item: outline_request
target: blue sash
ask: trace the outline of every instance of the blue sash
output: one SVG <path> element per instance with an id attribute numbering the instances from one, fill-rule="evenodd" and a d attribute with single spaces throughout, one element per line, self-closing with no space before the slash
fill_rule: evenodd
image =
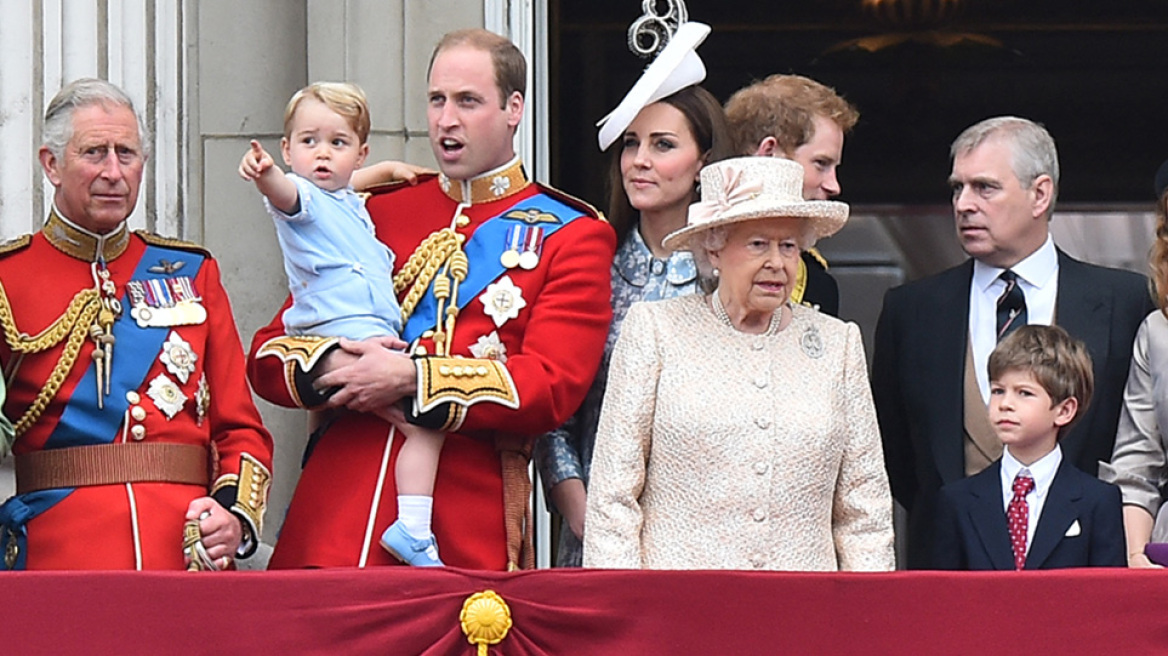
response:
<path id="1" fill-rule="evenodd" d="M 104 408 L 98 408 L 96 368 L 87 364 L 87 370 L 68 401 L 57 426 L 46 441 L 45 449 L 113 443 L 129 404 L 124 391 L 139 389 L 170 332 L 170 327 L 139 327 L 134 319 L 129 316 L 130 303 L 128 294 L 122 298 L 123 312 L 111 329 L 116 340 L 112 362 L 110 394 L 103 398 Z M 62 488 L 13 496 L 0 507 L 0 570 L 7 569 L 3 558 L 4 550 L 15 533 L 19 554 L 15 569 L 24 569 L 27 533 L 25 527 L 28 521 L 47 510 L 70 494 L 74 488 Z M 132 280 L 164 279 L 174 277 L 180 269 L 183 275 L 195 278 L 204 260 L 201 254 L 147 245 L 133 275 Z M 175 273 L 152 272 L 148 269 L 165 258 L 172 263 L 183 262 L 181 269 L 171 268 Z"/>
<path id="2" fill-rule="evenodd" d="M 529 225 L 521 218 L 509 218 L 508 214 L 519 212 L 526 214 L 530 211 L 554 215 L 559 222 L 541 222 L 537 225 L 543 229 L 545 241 L 555 232 L 582 216 L 580 210 L 540 192 L 507 208 L 478 227 L 465 245 L 464 250 L 469 263 L 467 279 L 459 284 L 458 305 L 460 310 L 508 270 L 499 260 L 506 247 L 506 237 L 508 229 L 515 225 Z M 417 305 L 402 332 L 402 339 L 411 343 L 424 332 L 435 328 L 437 317 L 437 303 L 433 293 L 433 281 Z"/>

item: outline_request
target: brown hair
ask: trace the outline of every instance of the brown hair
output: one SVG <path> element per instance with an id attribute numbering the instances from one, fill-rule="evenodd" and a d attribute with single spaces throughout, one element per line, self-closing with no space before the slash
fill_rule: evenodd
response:
<path id="1" fill-rule="evenodd" d="M 684 116 L 697 144 L 703 160 L 703 165 L 729 158 L 734 154 L 724 113 L 720 104 L 714 96 L 702 87 L 694 85 L 682 89 L 660 100 L 679 110 Z M 637 222 L 638 212 L 630 203 L 624 189 L 620 167 L 621 150 L 619 138 L 616 147 L 612 149 L 608 178 L 609 200 L 607 218 L 617 233 L 619 242 L 623 243 Z M 695 185 L 692 201 L 699 199 L 698 189 Z"/>
<path id="2" fill-rule="evenodd" d="M 783 151 L 788 154 L 811 140 L 815 135 L 814 120 L 816 116 L 823 116 L 836 123 L 845 134 L 849 133 L 859 119 L 859 111 L 831 88 L 808 78 L 796 75 L 772 75 L 735 92 L 726 103 L 725 110 L 737 152 L 743 155 L 754 155 L 759 144 L 768 136 L 773 136 Z"/>
<path id="3" fill-rule="evenodd" d="M 1164 192 L 1158 200 L 1156 206 L 1156 217 L 1155 240 L 1152 246 L 1150 257 L 1151 280 L 1155 289 L 1157 303 L 1163 313 L 1168 317 L 1168 191 Z"/>
<path id="4" fill-rule="evenodd" d="M 988 370 L 990 381 L 997 380 L 1008 371 L 1028 371 L 1051 398 L 1052 407 L 1073 396 L 1078 401 L 1079 407 L 1075 417 L 1059 431 L 1059 438 L 1082 416 L 1092 397 L 1094 384 L 1091 358 L 1084 343 L 1072 337 L 1063 329 L 1057 326 L 1027 325 L 1018 328 L 999 343 L 989 357 Z"/>
<path id="5" fill-rule="evenodd" d="M 478 28 L 470 28 L 451 32 L 444 35 L 433 50 L 427 70 L 428 77 L 439 52 L 458 46 L 467 46 L 489 53 L 493 62 L 495 82 L 501 97 L 501 107 L 506 107 L 507 100 L 515 91 L 525 98 L 527 66 L 526 59 L 520 50 L 509 40 L 492 32 Z"/>
<path id="6" fill-rule="evenodd" d="M 316 82 L 299 90 L 288 102 L 284 115 L 284 138 L 291 138 L 291 125 L 298 107 L 306 99 L 314 99 L 322 103 L 334 112 L 344 118 L 356 133 L 361 144 L 366 143 L 371 127 L 371 122 L 367 99 L 362 89 L 357 85 L 350 83 L 326 82 Z"/>

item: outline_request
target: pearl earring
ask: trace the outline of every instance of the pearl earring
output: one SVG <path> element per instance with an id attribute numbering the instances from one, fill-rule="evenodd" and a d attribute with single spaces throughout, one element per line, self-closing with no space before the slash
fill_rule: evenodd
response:
<path id="1" fill-rule="evenodd" d="M 720 272 L 719 268 L 715 267 L 712 270 L 712 275 L 715 279 L 716 278 L 720 277 Z"/>

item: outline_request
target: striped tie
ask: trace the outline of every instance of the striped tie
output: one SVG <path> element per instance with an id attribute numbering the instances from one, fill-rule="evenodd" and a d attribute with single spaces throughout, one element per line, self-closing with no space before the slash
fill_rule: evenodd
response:
<path id="1" fill-rule="evenodd" d="M 1026 325 L 1028 321 L 1026 305 L 1024 293 L 1019 284 L 1017 274 L 1008 269 L 1000 275 L 1000 279 L 1006 284 L 1006 288 L 997 301 L 997 340 L 999 341 L 1019 326 Z"/>

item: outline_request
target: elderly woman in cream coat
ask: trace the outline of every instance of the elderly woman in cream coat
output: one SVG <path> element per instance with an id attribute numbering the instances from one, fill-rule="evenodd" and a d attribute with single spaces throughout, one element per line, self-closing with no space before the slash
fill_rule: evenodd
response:
<path id="1" fill-rule="evenodd" d="M 788 302 L 802 248 L 837 231 L 847 219 L 846 203 L 802 200 L 802 166 L 786 159 L 747 157 L 711 164 L 701 171 L 702 202 L 692 205 L 686 227 L 665 237 L 666 248 L 693 250 L 700 268 L 717 282 L 711 293 L 632 306 L 614 352 L 597 437 L 586 518 L 584 566 L 608 568 L 788 570 L 893 570 L 892 506 L 858 327 Z"/>

